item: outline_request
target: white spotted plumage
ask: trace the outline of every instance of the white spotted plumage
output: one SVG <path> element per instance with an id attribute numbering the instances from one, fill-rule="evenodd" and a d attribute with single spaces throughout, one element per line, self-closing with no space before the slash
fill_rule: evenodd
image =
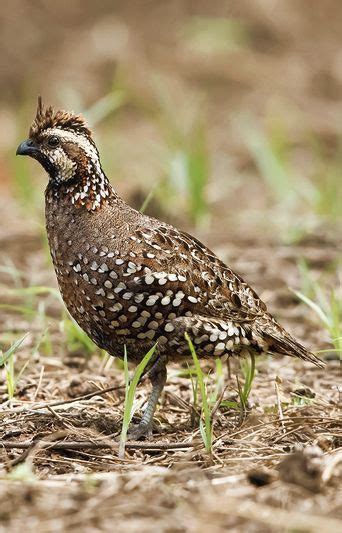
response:
<path id="1" fill-rule="evenodd" d="M 166 364 L 167 360 L 189 357 L 189 346 L 184 336 L 187 332 L 193 340 L 199 357 L 224 357 L 234 354 L 243 354 L 247 349 L 259 353 L 268 351 L 296 356 L 321 366 L 320 361 L 289 335 L 268 312 L 265 305 L 247 283 L 215 256 L 212 252 L 193 237 L 157 220 L 139 213 L 127 205 L 116 193 L 102 170 L 98 152 L 90 132 L 83 119 L 70 113 L 44 109 L 40 100 L 36 118 L 30 130 L 31 141 L 37 146 L 35 156 L 48 171 L 50 178 L 46 193 L 46 223 L 51 253 L 62 295 L 72 316 L 97 344 L 111 354 L 122 357 L 126 349 L 130 361 L 139 362 L 150 347 L 157 343 L 156 358 Z M 165 382 L 165 373 L 162 368 L 163 376 L 158 386 L 158 395 Z M 57 137 L 56 146 L 47 146 L 51 136 Z M 154 399 L 147 411 L 152 414 L 156 404 Z"/>

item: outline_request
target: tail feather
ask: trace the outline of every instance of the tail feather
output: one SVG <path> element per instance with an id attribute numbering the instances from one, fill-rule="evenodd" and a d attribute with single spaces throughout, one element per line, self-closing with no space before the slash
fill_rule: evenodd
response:
<path id="1" fill-rule="evenodd" d="M 306 361 L 310 362 L 320 368 L 325 368 L 325 363 L 323 361 L 307 349 L 290 335 L 287 331 L 274 321 L 272 319 L 272 323 L 268 326 L 262 328 L 262 334 L 268 345 L 268 351 L 272 353 L 276 353 L 284 355 L 294 356 Z"/>

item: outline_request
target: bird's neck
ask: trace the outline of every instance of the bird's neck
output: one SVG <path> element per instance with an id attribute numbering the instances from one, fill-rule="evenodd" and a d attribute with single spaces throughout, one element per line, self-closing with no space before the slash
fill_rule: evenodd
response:
<path id="1" fill-rule="evenodd" d="M 57 180 L 50 179 L 46 192 L 46 196 L 48 203 L 62 202 L 68 205 L 72 205 L 78 208 L 82 208 L 88 211 L 96 211 L 102 207 L 106 203 L 119 201 L 120 199 L 116 193 L 102 169 L 97 170 L 97 172 L 93 172 L 93 168 L 88 171 L 84 171 L 80 174 L 76 174 L 72 179 L 62 180 Z"/>

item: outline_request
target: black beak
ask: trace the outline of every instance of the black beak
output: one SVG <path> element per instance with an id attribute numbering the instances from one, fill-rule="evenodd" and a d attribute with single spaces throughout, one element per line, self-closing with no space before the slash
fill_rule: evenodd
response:
<path id="1" fill-rule="evenodd" d="M 25 155 L 34 156 L 39 151 L 37 146 L 35 144 L 31 139 L 26 139 L 28 140 L 23 141 L 18 147 L 16 151 L 16 155 Z"/>

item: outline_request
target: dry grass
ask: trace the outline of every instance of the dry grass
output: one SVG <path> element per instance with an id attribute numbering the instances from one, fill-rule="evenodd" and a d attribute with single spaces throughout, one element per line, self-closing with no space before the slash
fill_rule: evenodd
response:
<path id="1" fill-rule="evenodd" d="M 105 378 L 94 373 L 98 362 L 94 360 L 92 366 L 81 373 L 80 382 L 94 390 L 96 383 L 100 390 L 97 395 L 87 399 L 77 398 L 58 406 L 52 398 L 75 394 L 70 385 L 70 372 L 45 370 L 38 404 L 30 400 L 35 394 L 36 377 L 28 374 L 22 385 L 28 398 L 2 411 L 3 470 L 0 485 L 1 500 L 0 515 L 9 531 L 15 531 L 24 519 L 27 530 L 34 531 L 38 518 L 40 531 L 66 530 L 74 526 L 86 530 L 111 530 L 114 519 L 125 526 L 128 531 L 141 530 L 201 531 L 204 523 L 210 523 L 215 531 L 230 527 L 248 528 L 251 523 L 259 531 L 289 530 L 322 531 L 337 531 L 338 505 L 338 480 L 342 457 L 338 449 L 341 431 L 337 402 L 337 391 L 330 385 L 338 379 L 338 364 L 329 364 L 329 380 L 320 370 L 304 369 L 301 364 L 287 365 L 287 378 L 282 381 L 283 417 L 281 421 L 277 411 L 275 397 L 269 397 L 275 382 L 270 376 L 284 373 L 283 362 L 274 363 L 257 378 L 253 392 L 254 404 L 242 424 L 237 413 L 222 409 L 215 419 L 213 453 L 211 457 L 206 454 L 197 429 L 190 428 L 190 397 L 188 384 L 176 375 L 171 376 L 157 417 L 160 422 L 159 430 L 149 442 L 127 444 L 125 459 L 118 460 L 118 437 L 121 427 L 123 394 L 118 391 L 101 394 L 104 385 L 118 381 L 117 372 Z M 309 406 L 287 405 L 298 381 L 311 384 L 319 393 Z M 138 395 L 147 397 L 144 386 Z M 30 393 L 28 387 L 30 382 L 35 384 Z"/>

